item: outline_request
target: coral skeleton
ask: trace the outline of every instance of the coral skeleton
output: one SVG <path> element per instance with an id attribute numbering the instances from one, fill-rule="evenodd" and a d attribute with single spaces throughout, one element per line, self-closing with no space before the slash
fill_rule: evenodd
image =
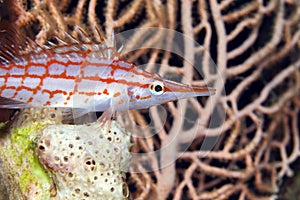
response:
<path id="1" fill-rule="evenodd" d="M 115 122 L 112 122 L 109 131 L 106 125 L 102 126 L 98 123 L 94 123 L 85 125 L 53 125 L 49 126 L 43 130 L 38 143 L 38 153 L 39 161 L 50 171 L 56 190 L 55 199 L 127 199 L 129 194 L 127 186 L 125 182 L 125 173 L 128 169 L 130 158 L 129 147 L 131 146 L 129 134 Z"/>
<path id="2" fill-rule="evenodd" d="M 0 156 L 2 164 L 2 174 L 9 190 L 9 195 L 10 199 L 113 199 L 127 199 L 129 194 L 125 178 L 125 173 L 128 169 L 130 158 L 129 147 L 131 146 L 129 133 L 124 130 L 120 125 L 113 121 L 110 125 L 109 131 L 106 125 L 100 125 L 100 123 L 91 123 L 83 125 L 69 125 L 61 124 L 61 114 L 59 110 L 55 109 L 28 109 L 22 111 L 16 116 L 16 120 L 10 126 L 2 128 L 2 134 L 6 136 L 1 139 L 1 150 Z"/>
<path id="3" fill-rule="evenodd" d="M 15 120 L 11 123 L 4 124 L 1 129 L 0 150 L 1 170 L 1 174 L 3 177 L 3 182 L 6 186 L 8 190 L 8 195 L 9 199 L 49 199 L 52 185 L 50 177 L 40 163 L 38 159 L 37 150 L 37 143 L 40 136 L 40 131 L 49 124 L 59 124 L 61 120 L 61 117 L 58 112 L 54 109 L 49 110 L 45 109 L 42 110 L 38 109 L 26 109 L 15 115 Z"/>

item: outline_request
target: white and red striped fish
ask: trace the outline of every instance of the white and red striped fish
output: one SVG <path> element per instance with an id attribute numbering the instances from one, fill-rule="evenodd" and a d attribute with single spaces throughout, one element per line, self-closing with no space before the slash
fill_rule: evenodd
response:
<path id="1" fill-rule="evenodd" d="M 84 109 L 86 112 L 105 111 L 110 115 L 117 111 L 148 108 L 154 105 L 185 98 L 200 96 L 206 96 L 214 94 L 214 88 L 190 86 L 163 79 L 159 75 L 147 72 L 129 62 L 119 59 L 119 53 L 116 51 L 114 43 L 110 45 L 102 44 L 92 44 L 87 38 L 85 43 L 75 40 L 70 44 L 64 43 L 42 47 L 32 42 L 29 44 L 34 46 L 33 51 L 21 54 L 15 44 L 10 44 L 11 40 L 1 41 L 0 56 L 0 98 L 1 96 L 0 108 L 49 107 L 77 108 Z"/>

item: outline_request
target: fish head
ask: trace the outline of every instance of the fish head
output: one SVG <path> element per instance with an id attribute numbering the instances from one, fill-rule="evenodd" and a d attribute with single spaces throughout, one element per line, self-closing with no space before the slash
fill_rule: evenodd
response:
<path id="1" fill-rule="evenodd" d="M 210 96 L 215 93 L 215 89 L 204 86 L 192 86 L 185 84 L 179 83 L 161 78 L 162 77 L 154 77 L 156 78 L 149 79 L 148 83 L 142 87 L 136 86 L 132 86 L 128 88 L 129 104 L 129 109 L 145 109 L 155 105 L 161 104 L 182 99 L 191 98 L 201 96 Z"/>

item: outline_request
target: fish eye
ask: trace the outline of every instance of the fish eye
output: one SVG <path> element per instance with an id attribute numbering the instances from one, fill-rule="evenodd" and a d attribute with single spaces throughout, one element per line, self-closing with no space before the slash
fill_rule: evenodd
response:
<path id="1" fill-rule="evenodd" d="M 164 84 L 162 82 L 157 81 L 153 82 L 150 86 L 150 92 L 154 95 L 160 95 L 164 93 Z"/>

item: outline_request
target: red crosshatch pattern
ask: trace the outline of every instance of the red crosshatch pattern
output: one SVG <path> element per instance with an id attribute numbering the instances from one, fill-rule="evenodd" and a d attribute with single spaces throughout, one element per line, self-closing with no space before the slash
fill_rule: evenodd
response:
<path id="1" fill-rule="evenodd" d="M 200 96 L 206 96 L 214 93 L 214 89 L 206 87 L 195 87 L 166 80 L 156 74 L 147 72 L 129 62 L 119 59 L 119 53 L 113 45 L 102 44 L 84 43 L 78 41 L 74 44 L 66 44 L 53 45 L 46 48 L 41 47 L 33 42 L 34 49 L 28 53 L 22 54 L 13 49 L 13 46 L 1 47 L 0 51 L 1 55 L 0 70 L 0 96 L 10 100 L 14 100 L 18 104 L 8 105 L 2 102 L 0 108 L 21 107 L 58 107 L 81 108 L 91 111 L 105 111 L 109 109 L 109 113 L 121 110 L 148 108 L 153 105 L 160 104 L 179 99 Z"/>

